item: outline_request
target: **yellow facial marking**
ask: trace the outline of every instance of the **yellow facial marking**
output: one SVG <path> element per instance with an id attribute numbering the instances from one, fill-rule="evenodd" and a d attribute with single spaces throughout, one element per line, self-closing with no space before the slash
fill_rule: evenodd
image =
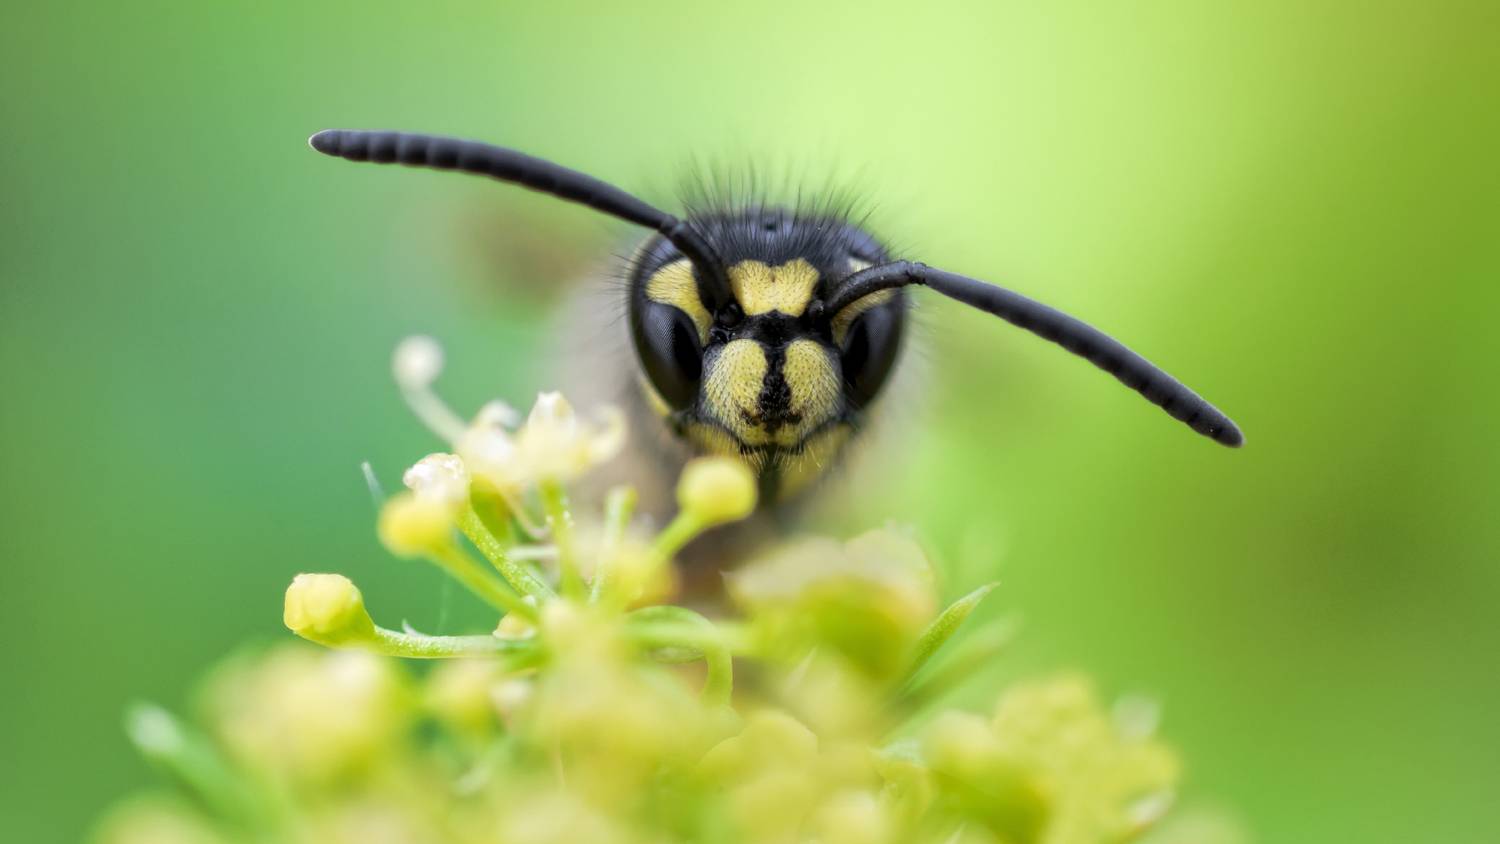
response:
<path id="1" fill-rule="evenodd" d="M 716 419 L 742 442 L 749 445 L 763 445 L 771 442 L 764 431 L 752 421 L 759 413 L 759 398 L 768 368 L 768 361 L 763 347 L 753 340 L 739 339 L 727 343 L 711 363 L 702 390 L 703 400 Z"/>
<path id="2" fill-rule="evenodd" d="M 733 294 L 746 315 L 756 315 L 776 311 L 792 316 L 800 316 L 807 307 L 819 278 L 817 270 L 804 259 L 799 258 L 774 268 L 758 261 L 746 260 L 732 266 L 727 271 Z"/>
<path id="3" fill-rule="evenodd" d="M 725 429 L 716 425 L 696 422 L 685 425 L 685 434 L 691 443 L 702 453 L 719 456 L 734 457 L 744 461 L 758 474 L 766 465 L 767 456 L 765 452 L 753 451 L 747 454 L 742 453 L 739 441 Z"/>
<path id="4" fill-rule="evenodd" d="M 700 343 L 706 343 L 711 321 L 711 317 L 701 301 L 690 263 L 687 259 L 681 259 L 665 266 L 651 276 L 646 285 L 646 295 L 651 300 L 674 307 L 688 315 L 698 329 Z"/>
<path id="5" fill-rule="evenodd" d="M 839 411 L 841 397 L 839 377 L 833 357 L 822 345 L 810 340 L 795 340 L 785 348 L 780 364 L 780 375 L 785 381 L 788 395 L 785 410 L 790 412 L 792 419 L 781 418 L 776 426 L 766 425 L 767 409 L 760 404 L 771 365 L 764 346 L 753 340 L 739 339 L 726 344 L 716 357 L 709 361 L 702 393 L 704 407 L 712 418 L 741 444 L 747 446 L 775 446 L 788 449 L 800 448 L 809 434 L 821 427 Z"/>
<path id="6" fill-rule="evenodd" d="M 640 388 L 649 406 L 658 416 L 665 417 L 670 416 L 673 411 L 672 407 L 668 404 L 644 372 L 639 372 L 637 379 Z"/>
<path id="7" fill-rule="evenodd" d="M 777 491 L 779 498 L 795 495 L 824 474 L 833 464 L 850 437 L 852 431 L 848 426 L 840 424 L 831 427 L 809 438 L 801 452 L 786 458 L 782 468 L 779 487 Z"/>
<path id="8" fill-rule="evenodd" d="M 832 332 L 835 343 L 842 347 L 846 342 L 848 330 L 859 316 L 873 308 L 890 301 L 894 294 L 892 290 L 886 289 L 855 300 L 834 315 L 831 325 Z M 850 259 L 850 273 L 858 272 L 872 265 L 867 262 Z"/>
<path id="9" fill-rule="evenodd" d="M 837 313 L 834 317 L 831 324 L 832 332 L 835 342 L 842 347 L 846 341 L 848 332 L 857 318 L 866 312 L 891 300 L 895 294 L 893 290 L 887 289 L 864 296 L 852 302 Z"/>
<path id="10" fill-rule="evenodd" d="M 792 342 L 785 350 L 782 373 L 791 393 L 790 409 L 802 419 L 793 432 L 799 442 L 805 434 L 820 425 L 837 411 L 841 385 L 828 351 L 817 342 L 801 339 Z"/>

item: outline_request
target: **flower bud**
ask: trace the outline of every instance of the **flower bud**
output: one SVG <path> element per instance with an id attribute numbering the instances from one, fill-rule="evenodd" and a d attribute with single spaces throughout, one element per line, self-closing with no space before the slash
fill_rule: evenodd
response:
<path id="1" fill-rule="evenodd" d="M 389 499 L 380 512 L 377 527 L 378 536 L 387 549 L 398 556 L 409 557 L 424 554 L 444 547 L 452 541 L 453 516 L 449 507 L 435 500 L 410 493 L 401 493 Z"/>
<path id="2" fill-rule="evenodd" d="M 368 640 L 374 636 L 374 623 L 365 608 L 360 591 L 349 579 L 339 574 L 304 574 L 297 575 L 287 589 L 284 602 L 284 623 L 291 631 L 304 638 L 327 645 L 338 645 Z"/>
<path id="3" fill-rule="evenodd" d="M 892 681 L 907 667 L 912 645 L 937 612 L 936 595 L 927 559 L 917 544 L 891 530 L 876 530 L 843 543 L 821 538 L 800 539 L 779 545 L 725 577 L 730 594 L 758 626 L 767 643 L 790 655 L 812 648 L 830 650 L 846 658 L 871 680 Z"/>
<path id="4" fill-rule="evenodd" d="M 924 754 L 932 770 L 938 774 L 948 798 L 959 811 L 981 822 L 1003 840 L 1038 841 L 1043 826 L 1048 820 L 1051 793 L 1041 785 L 1046 773 L 1010 752 L 983 718 L 966 712 L 948 711 L 938 716 L 926 729 L 922 742 Z M 1106 840 L 1092 835 L 1088 840 Z"/>
<path id="5" fill-rule="evenodd" d="M 850 790 L 835 794 L 826 800 L 814 819 L 814 825 L 818 832 L 817 840 L 826 844 L 876 844 L 893 840 L 897 832 L 889 812 L 876 795 L 867 791 Z"/>
<path id="6" fill-rule="evenodd" d="M 413 713 L 411 696 L 402 671 L 393 661 L 359 650 L 322 650 L 285 643 L 262 655 L 236 660 L 214 675 L 202 699 L 218 741 L 237 771 L 243 771 L 249 781 L 274 787 L 270 794 L 332 794 L 326 786 L 364 784 L 386 759 L 397 759 Z"/>
<path id="7" fill-rule="evenodd" d="M 501 673 L 499 661 L 487 659 L 460 659 L 444 661 L 427 676 L 423 697 L 425 708 L 446 726 L 466 736 L 479 737 L 488 733 L 496 722 L 496 711 L 491 699 Z"/>
<path id="8" fill-rule="evenodd" d="M 211 824 L 198 813 L 168 798 L 136 798 L 110 811 L 106 816 L 91 839 L 99 844 L 222 844 L 224 840 Z"/>
<path id="9" fill-rule="evenodd" d="M 698 764 L 698 772 L 712 779 L 725 780 L 747 777 L 780 768 L 800 769 L 811 765 L 818 755 L 818 737 L 789 713 L 774 709 L 764 709 L 751 714 L 740 732 L 719 742 L 704 755 Z"/>
<path id="10" fill-rule="evenodd" d="M 398 385 L 405 389 L 420 389 L 429 386 L 440 375 L 444 363 L 442 347 L 431 337 L 418 335 L 405 338 L 398 345 L 393 356 L 393 375 Z"/>
<path id="11" fill-rule="evenodd" d="M 997 764 L 1000 751 L 998 743 L 989 725 L 980 716 L 955 710 L 944 712 L 929 725 L 924 735 L 924 751 L 933 768 L 962 779 L 982 781 L 986 773 Z"/>
<path id="12" fill-rule="evenodd" d="M 757 500 L 756 481 L 749 467 L 737 459 L 721 457 L 707 457 L 696 459 L 688 463 L 681 474 L 677 488 L 679 506 L 706 526 L 716 525 L 743 519 L 754 510 Z"/>
<path id="13" fill-rule="evenodd" d="M 495 712 L 510 726 L 531 702 L 535 695 L 535 680 L 530 677 L 509 677 L 493 685 L 490 690 L 490 702 Z"/>

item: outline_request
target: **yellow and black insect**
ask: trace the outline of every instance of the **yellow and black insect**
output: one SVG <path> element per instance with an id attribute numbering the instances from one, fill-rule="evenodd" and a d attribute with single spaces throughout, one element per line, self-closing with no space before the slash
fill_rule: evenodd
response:
<path id="1" fill-rule="evenodd" d="M 682 220 L 595 178 L 519 152 L 472 141 L 397 132 L 327 130 L 309 139 L 315 151 L 356 161 L 403 164 L 484 175 L 571 201 L 653 230 L 626 267 L 628 324 L 638 362 L 642 395 L 688 452 L 739 455 L 759 473 L 764 501 L 784 500 L 800 492 L 836 463 L 889 380 L 900 355 L 908 316 L 907 286 L 920 285 L 1001 318 L 1085 358 L 1196 431 L 1226 446 L 1241 446 L 1243 434 L 1230 419 L 1190 389 L 1119 342 L 1075 318 L 1004 288 L 894 257 L 864 229 L 835 213 L 809 215 L 755 205 L 691 214 Z"/>

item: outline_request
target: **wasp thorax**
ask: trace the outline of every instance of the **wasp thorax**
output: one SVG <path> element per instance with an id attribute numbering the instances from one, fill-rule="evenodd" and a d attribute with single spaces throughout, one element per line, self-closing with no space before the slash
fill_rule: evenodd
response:
<path id="1" fill-rule="evenodd" d="M 798 489 L 835 459 L 867 406 L 887 379 L 900 346 L 905 303 L 900 295 L 888 290 L 830 313 L 823 304 L 831 289 L 850 274 L 884 259 L 884 251 L 867 234 L 843 222 L 778 215 L 774 228 L 752 214 L 696 220 L 695 225 L 722 259 L 722 278 L 709 278 L 665 240 L 653 239 L 642 248 L 632 269 L 630 300 L 632 331 L 651 401 L 699 451 L 740 455 L 783 492 Z"/>

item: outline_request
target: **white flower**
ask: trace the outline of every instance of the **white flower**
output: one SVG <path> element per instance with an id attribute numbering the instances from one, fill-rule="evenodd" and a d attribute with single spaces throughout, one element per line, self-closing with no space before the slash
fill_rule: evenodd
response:
<path id="1" fill-rule="evenodd" d="M 462 507 L 468 501 L 470 478 L 464 463 L 456 454 L 436 453 L 427 456 L 407 470 L 403 477 L 403 483 L 419 497 L 456 508 Z"/>
<path id="2" fill-rule="evenodd" d="M 457 453 L 473 476 L 482 478 L 500 490 L 514 490 L 525 486 L 526 478 L 521 468 L 515 436 L 512 431 L 517 415 L 513 409 L 501 402 L 491 402 L 483 407 L 472 423 L 465 429 L 454 444 Z"/>
<path id="3" fill-rule="evenodd" d="M 560 392 L 541 393 L 523 425 L 516 410 L 499 400 L 484 405 L 472 421 L 466 424 L 431 389 L 444 364 L 441 347 L 429 337 L 409 337 L 399 344 L 393 359 L 393 375 L 411 409 L 429 428 L 452 445 L 455 454 L 433 454 L 409 469 L 403 480 L 422 500 L 456 506 L 466 499 L 470 480 L 482 480 L 507 498 L 543 481 L 566 483 L 615 456 L 623 448 L 625 432 L 623 417 L 616 408 L 605 407 L 596 423 L 581 419 Z"/>
<path id="4" fill-rule="evenodd" d="M 614 457 L 624 445 L 624 425 L 622 416 L 614 408 L 605 408 L 598 425 L 586 423 L 579 419 L 571 405 L 559 392 L 540 393 L 516 440 L 521 464 L 531 481 L 552 480 L 564 483 L 571 481 L 591 468 Z"/>
<path id="5" fill-rule="evenodd" d="M 457 452 L 473 476 L 484 480 L 502 492 L 517 492 L 546 479 L 566 483 L 618 453 L 624 442 L 624 423 L 618 411 L 608 408 L 597 425 L 580 420 L 566 399 L 556 392 L 540 394 L 524 425 L 514 432 L 506 422 L 515 417 L 515 411 L 497 401 L 486 406 L 456 443 Z"/>

